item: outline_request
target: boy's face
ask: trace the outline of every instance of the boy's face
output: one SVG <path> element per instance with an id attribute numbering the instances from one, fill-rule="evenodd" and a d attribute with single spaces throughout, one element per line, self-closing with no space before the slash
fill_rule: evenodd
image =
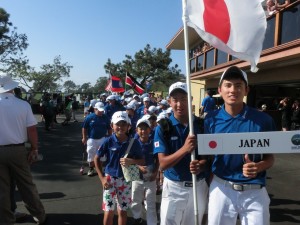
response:
<path id="1" fill-rule="evenodd" d="M 136 129 L 137 133 L 141 139 L 146 139 L 148 140 L 151 130 L 151 129 L 147 124 L 143 123 L 139 125 Z"/>
<path id="2" fill-rule="evenodd" d="M 226 106 L 227 105 L 233 105 L 231 106 L 243 104 L 243 99 L 248 93 L 248 88 L 245 83 L 242 79 L 232 79 L 228 80 L 224 79 L 221 84 L 221 85 L 218 89 L 219 93 L 223 99 Z"/>
<path id="3" fill-rule="evenodd" d="M 94 109 L 95 114 L 98 116 L 102 116 L 104 113 L 104 111 L 101 111 L 97 109 Z"/>
<path id="4" fill-rule="evenodd" d="M 116 124 L 112 123 L 112 127 L 113 131 L 117 136 L 122 135 L 126 135 L 129 129 L 129 125 L 130 126 L 126 121 L 120 120 L 122 121 L 118 121 Z"/>
<path id="5" fill-rule="evenodd" d="M 174 116 L 177 117 L 188 116 L 188 98 L 187 94 L 180 91 L 176 91 L 170 96 L 169 103 L 173 110 Z"/>

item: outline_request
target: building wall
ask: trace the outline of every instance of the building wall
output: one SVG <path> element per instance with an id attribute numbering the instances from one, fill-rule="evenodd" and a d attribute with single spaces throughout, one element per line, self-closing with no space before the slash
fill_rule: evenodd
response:
<path id="1" fill-rule="evenodd" d="M 205 81 L 193 80 L 191 80 L 191 94 L 193 98 L 192 104 L 192 108 L 195 115 L 198 116 L 199 116 L 199 111 L 201 103 L 204 97 L 205 91 Z"/>

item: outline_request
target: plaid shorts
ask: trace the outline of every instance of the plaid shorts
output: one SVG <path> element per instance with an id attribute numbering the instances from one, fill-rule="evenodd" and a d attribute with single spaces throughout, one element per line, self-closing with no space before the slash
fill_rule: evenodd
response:
<path id="1" fill-rule="evenodd" d="M 130 208 L 132 200 L 131 197 L 131 182 L 126 182 L 124 178 L 111 177 L 110 175 L 106 175 L 108 183 L 109 183 L 113 186 L 112 187 L 103 191 L 103 199 L 102 210 L 105 211 L 114 211 L 115 209 L 115 203 L 116 203 L 119 210 L 121 210 L 125 211 Z"/>

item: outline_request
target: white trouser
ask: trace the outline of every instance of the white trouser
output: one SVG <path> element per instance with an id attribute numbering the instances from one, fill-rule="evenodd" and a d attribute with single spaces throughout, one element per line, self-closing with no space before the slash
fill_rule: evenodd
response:
<path id="1" fill-rule="evenodd" d="M 100 138 L 102 139 L 93 139 L 89 138 L 87 141 L 87 162 L 93 162 L 94 158 L 99 147 L 101 146 L 105 139 L 105 137 Z"/>
<path id="2" fill-rule="evenodd" d="M 157 221 L 156 202 L 156 182 L 155 180 L 153 181 L 133 181 L 132 184 L 132 199 L 131 210 L 134 218 L 136 219 L 141 218 L 142 214 L 142 202 L 145 200 L 146 215 L 147 225 L 157 225 Z"/>
<path id="3" fill-rule="evenodd" d="M 270 200 L 267 192 L 265 188 L 240 191 L 233 190 L 231 187 L 220 182 L 215 179 L 214 178 L 210 186 L 209 200 L 208 217 L 208 225 L 235 225 L 237 220 L 238 214 L 242 225 L 269 225 L 270 216 L 269 212 L 269 208 Z"/>
<path id="4" fill-rule="evenodd" d="M 163 186 L 161 206 L 161 225 L 182 225 L 195 224 L 194 205 L 193 187 L 185 187 L 186 182 L 178 182 L 169 180 L 165 176 Z M 205 178 L 196 182 L 196 186 L 198 207 L 198 217 L 199 224 L 202 224 L 202 219 L 206 209 L 207 205 L 208 191 L 208 187 Z"/>

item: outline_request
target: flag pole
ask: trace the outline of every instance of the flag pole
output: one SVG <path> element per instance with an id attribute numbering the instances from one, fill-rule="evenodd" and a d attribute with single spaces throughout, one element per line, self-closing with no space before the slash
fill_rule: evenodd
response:
<path id="1" fill-rule="evenodd" d="M 188 0 L 182 0 L 183 18 L 182 16 L 183 21 L 184 33 L 185 56 L 186 77 L 186 81 L 188 97 L 188 104 L 189 124 L 189 131 L 190 135 L 194 135 L 193 121 L 192 108 L 191 84 L 190 79 L 190 74 L 189 53 L 189 45 L 188 28 L 187 24 L 186 5 L 186 1 Z M 196 174 L 192 174 L 193 189 L 194 207 L 195 225 L 199 225 L 198 208 L 197 194 L 196 181 L 197 179 Z M 194 150 L 191 154 L 191 160 L 195 160 L 195 152 Z"/>

